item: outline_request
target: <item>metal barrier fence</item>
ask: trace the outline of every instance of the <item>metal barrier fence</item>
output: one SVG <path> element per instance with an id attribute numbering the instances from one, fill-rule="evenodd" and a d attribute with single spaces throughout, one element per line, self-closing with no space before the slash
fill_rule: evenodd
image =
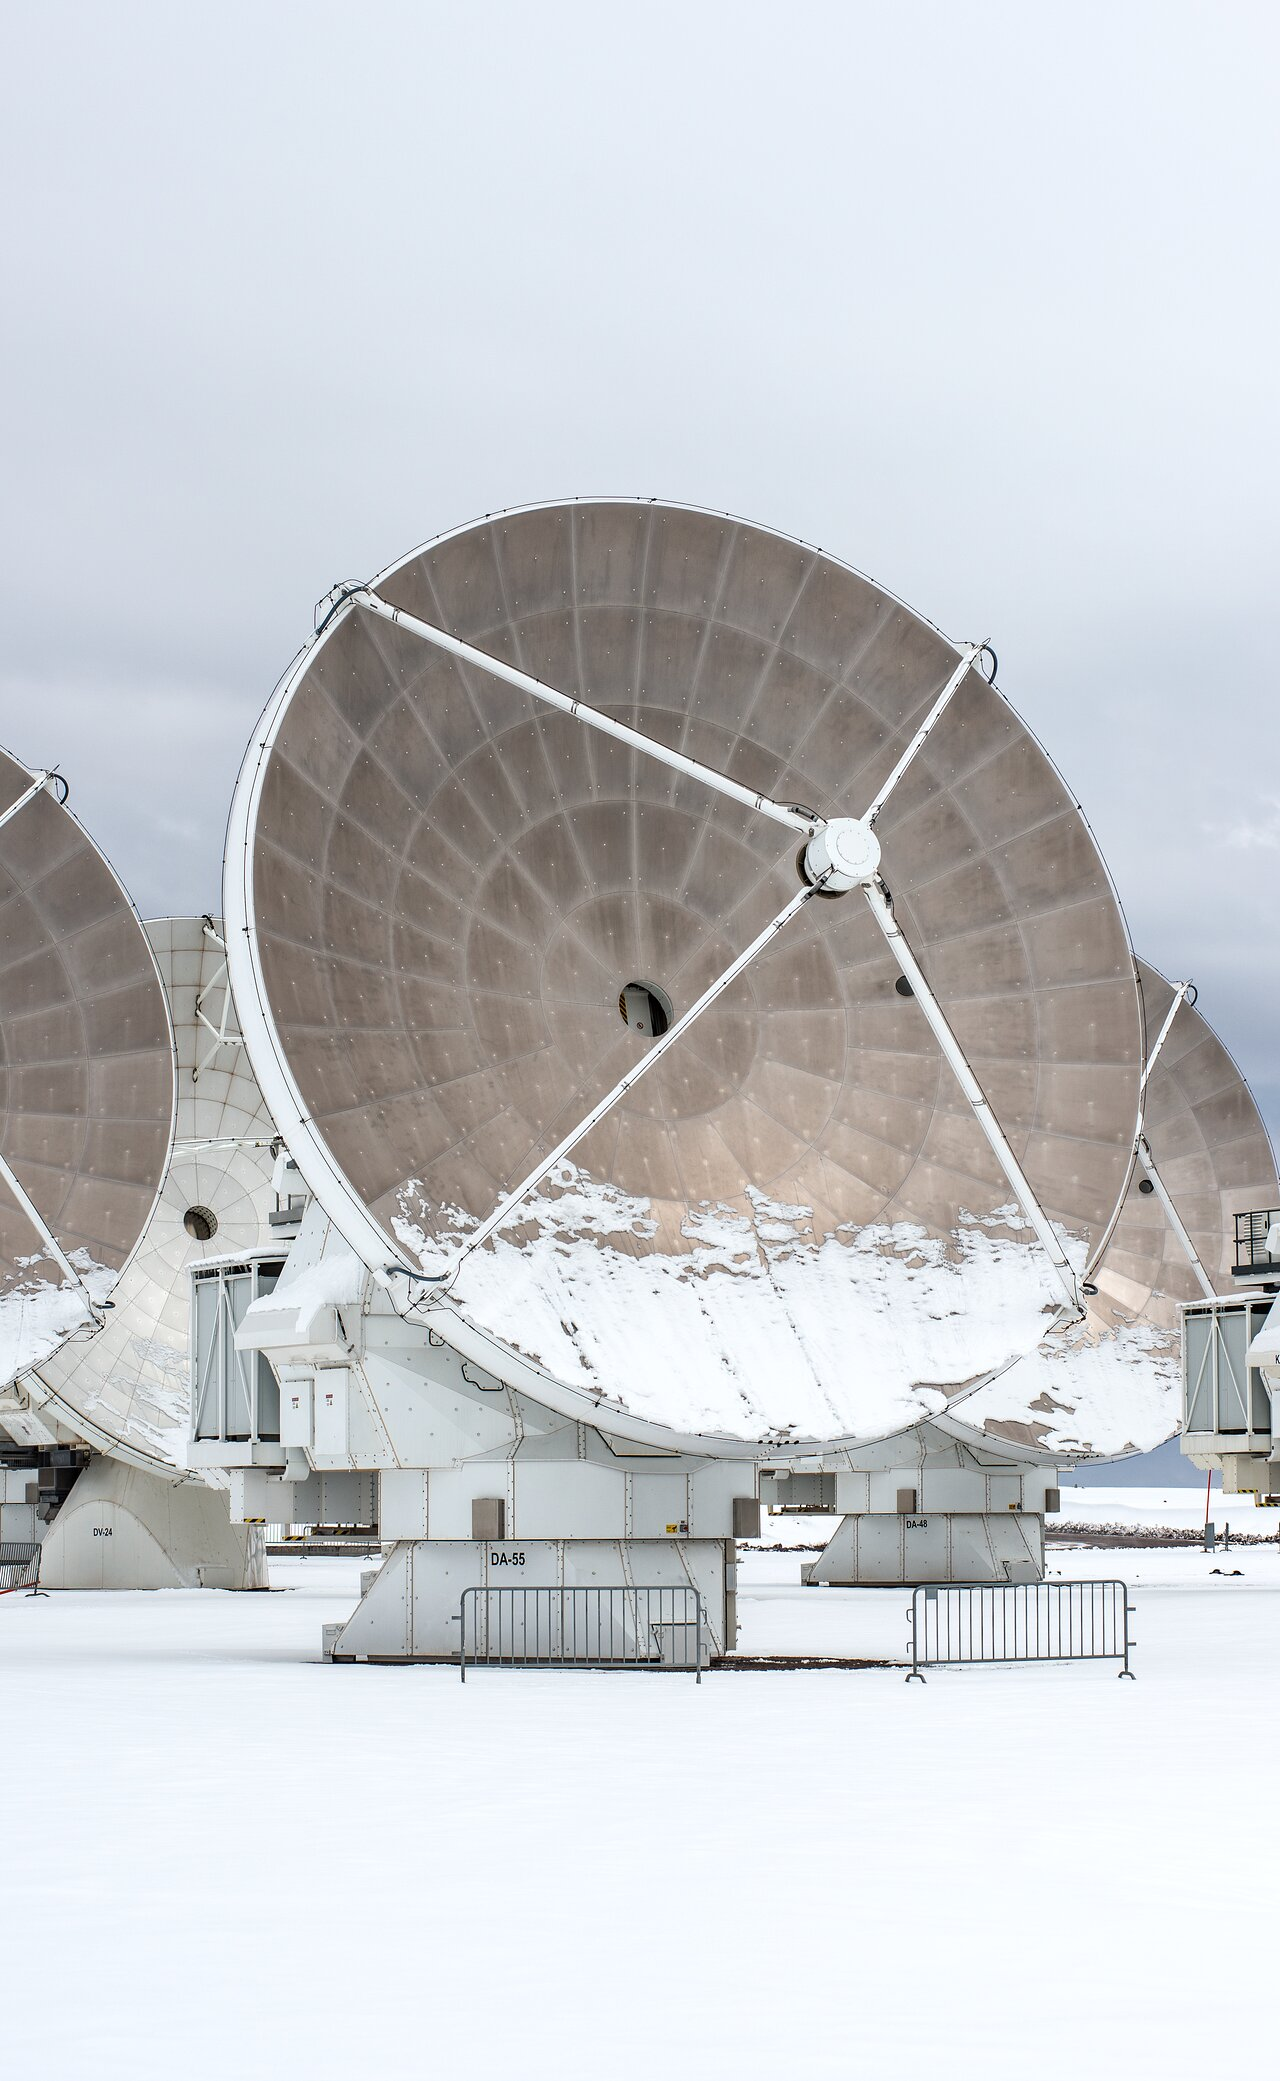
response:
<path id="1" fill-rule="evenodd" d="M 703 1595 L 691 1586 L 597 1586 L 547 1587 L 505 1586 L 464 1590 L 460 1610 L 460 1667 L 464 1683 L 468 1665 L 540 1668 L 694 1670 L 699 1684 L 706 1657 Z"/>
<path id="2" fill-rule="evenodd" d="M 906 1681 L 923 1680 L 924 1666 L 1114 1659 L 1123 1662 L 1118 1676 L 1131 1678 L 1128 1587 L 1123 1581 L 1108 1579 L 1008 1585 L 931 1585 L 914 1588 L 910 1610 L 912 1667 Z"/>
<path id="3" fill-rule="evenodd" d="M 26 1589 L 29 1594 L 46 1594 L 39 1590 L 39 1571 L 41 1548 L 38 1542 L 28 1541 L 0 1542 L 0 1594 Z"/>

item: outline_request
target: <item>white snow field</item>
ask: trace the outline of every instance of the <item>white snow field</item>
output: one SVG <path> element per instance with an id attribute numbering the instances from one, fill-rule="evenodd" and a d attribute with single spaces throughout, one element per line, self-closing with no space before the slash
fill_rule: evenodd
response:
<path id="1" fill-rule="evenodd" d="M 0 2005 L 0 2071 L 18 2081 L 454 2077 L 482 2081 L 905 2076 L 1185 2077 L 1272 2071 L 1268 2002 L 1280 1935 L 1280 1827 L 1271 1762 L 1280 1693 L 1280 1545 L 1200 1550 L 1054 1550 L 1054 1573 L 1126 1576 L 1137 1600 L 1135 1683 L 1118 1682 L 1113 1664 L 940 1672 L 908 1687 L 902 1668 L 649 1675 L 538 1674 L 326 1666 L 317 1657 L 321 1625 L 351 1610 L 359 1562 L 274 1562 L 275 1594 L 62 1594 L 0 1599 L 7 1793 L 4 1832 L 6 1967 Z M 743 1559 L 741 1651 L 898 1654 L 906 1638 L 905 1593 L 800 1589 L 798 1555 L 769 1550 Z M 1064 1494 L 1064 1518 L 1176 1522 L 1195 1500 L 1076 1490 Z M 1215 1521 L 1273 1533 L 1280 1515 L 1214 1496 Z"/>

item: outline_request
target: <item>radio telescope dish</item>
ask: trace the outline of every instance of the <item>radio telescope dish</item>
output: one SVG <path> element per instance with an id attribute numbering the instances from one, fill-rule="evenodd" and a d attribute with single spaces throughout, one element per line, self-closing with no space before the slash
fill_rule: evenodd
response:
<path id="1" fill-rule="evenodd" d="M 1179 1303 L 1232 1290 L 1235 1214 L 1280 1203 L 1275 1157 L 1264 1122 L 1240 1070 L 1200 1012 L 1189 986 L 1172 984 L 1147 962 L 1136 963 L 1144 1003 L 1150 1062 L 1138 1159 L 1113 1235 L 1088 1280 L 1097 1289 L 1084 1324 L 1052 1332 L 1040 1349 L 980 1390 L 944 1427 L 972 1442 L 1000 1442 L 1057 1460 L 1147 1451 L 1174 1433 L 1181 1415 Z"/>
<path id="2" fill-rule="evenodd" d="M 307 1182 L 347 1242 L 451 1342 L 551 1406 L 631 1436 L 721 1448 L 879 1436 L 917 1421 L 1033 1345 L 1075 1299 L 1076 1272 L 1111 1223 L 1131 1162 L 1143 1029 L 1127 935 L 1105 868 L 1070 790 L 984 672 L 984 646 L 957 646 L 879 587 L 820 551 L 735 519 L 672 505 L 611 501 L 536 507 L 487 519 L 415 551 L 366 587 L 336 588 L 318 633 L 274 696 L 240 776 L 229 831 L 224 900 L 235 994 L 258 1082 Z"/>
<path id="3" fill-rule="evenodd" d="M 147 1224 L 165 1172 L 173 1126 L 174 1088 L 173 1049 L 164 993 L 144 928 L 114 871 L 65 805 L 65 784 L 0 752 L 0 1386 L 50 1355 L 69 1339 L 94 1336 L 109 1316 L 106 1306 Z"/>
<path id="4" fill-rule="evenodd" d="M 190 1417 L 190 1273 L 194 1263 L 231 1258 L 270 1246 L 274 1130 L 244 1052 L 234 1014 L 220 924 L 214 919 L 166 918 L 146 925 L 172 1013 L 177 1059 L 177 1135 L 158 1201 L 132 1260 L 115 1288 L 114 1307 L 101 1331 L 86 1343 L 72 1343 L 29 1373 L 23 1383 L 35 1405 L 57 1416 L 99 1449 L 140 1466 L 169 1474 L 182 1465 Z"/>

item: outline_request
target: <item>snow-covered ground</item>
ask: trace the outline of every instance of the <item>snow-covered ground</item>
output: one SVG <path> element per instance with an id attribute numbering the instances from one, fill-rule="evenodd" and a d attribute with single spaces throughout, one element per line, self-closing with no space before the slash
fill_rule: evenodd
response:
<path id="1" fill-rule="evenodd" d="M 1068 1526 L 1116 1525 L 1139 1534 L 1144 1528 L 1201 1532 L 1207 1515 L 1204 1484 L 1163 1490 L 1102 1485 L 1062 1486 L 1060 1514 L 1045 1520 L 1051 1537 L 1065 1536 Z M 761 1545 L 772 1549 L 819 1549 L 832 1536 L 841 1520 L 837 1514 L 776 1512 L 763 1515 Z M 1280 1531 L 1280 1506 L 1258 1507 L 1249 1495 L 1225 1494 L 1215 1485 L 1207 1512 L 1220 1538 L 1227 1527 L 1235 1534 L 1276 1538 Z"/>
<path id="2" fill-rule="evenodd" d="M 1206 1519 L 1206 1498 L 1203 1483 L 1199 1487 L 1159 1490 L 1083 1485 L 1062 1488 L 1060 1516 L 1046 1522 L 1057 1531 L 1068 1525 L 1121 1525 L 1137 1531 L 1144 1527 L 1201 1531 Z M 1208 1516 L 1220 1537 L 1227 1526 L 1234 1533 L 1275 1538 L 1280 1531 L 1280 1506 L 1259 1507 L 1249 1495 L 1225 1494 L 1215 1484 L 1208 1502 Z"/>
<path id="3" fill-rule="evenodd" d="M 1122 1575 L 1135 1587 L 1138 1682 L 1118 1683 L 1113 1665 L 932 1672 L 924 1688 L 894 1669 L 616 1676 L 530 1674 L 323 1666 L 320 1627 L 352 1608 L 360 1562 L 278 1560 L 273 1595 L 170 1593 L 0 1598 L 7 1771 L 4 1859 L 8 1967 L 0 2000 L 1 2071 L 19 2081 L 197 2081 L 318 2074 L 382 2081 L 429 2077 L 771 2081 L 859 2075 L 1184 2077 L 1270 2068 L 1267 1998 L 1280 1939 L 1280 1817 L 1268 1773 L 1280 1695 L 1280 1547 L 1237 1548 L 1226 1562 L 1193 1549 L 1055 1550 L 1053 1573 Z M 799 1556 L 770 1551 L 743 1559 L 742 1651 L 900 1656 L 906 1634 L 905 1593 L 799 1588 Z M 1063 1516 L 1174 1522 L 1198 1500 L 1079 1490 L 1064 1496 Z M 1232 1529 L 1274 1529 L 1280 1515 L 1230 1498 Z"/>

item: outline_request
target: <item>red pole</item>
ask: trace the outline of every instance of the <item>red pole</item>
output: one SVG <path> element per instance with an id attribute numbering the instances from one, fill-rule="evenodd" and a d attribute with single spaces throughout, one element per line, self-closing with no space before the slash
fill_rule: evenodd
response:
<path id="1" fill-rule="evenodd" d="M 1212 1469 L 1207 1473 L 1206 1490 L 1205 1519 L 1205 1525 L 1206 1531 L 1209 1521 L 1210 1499 L 1210 1494 L 1212 1478 Z"/>

